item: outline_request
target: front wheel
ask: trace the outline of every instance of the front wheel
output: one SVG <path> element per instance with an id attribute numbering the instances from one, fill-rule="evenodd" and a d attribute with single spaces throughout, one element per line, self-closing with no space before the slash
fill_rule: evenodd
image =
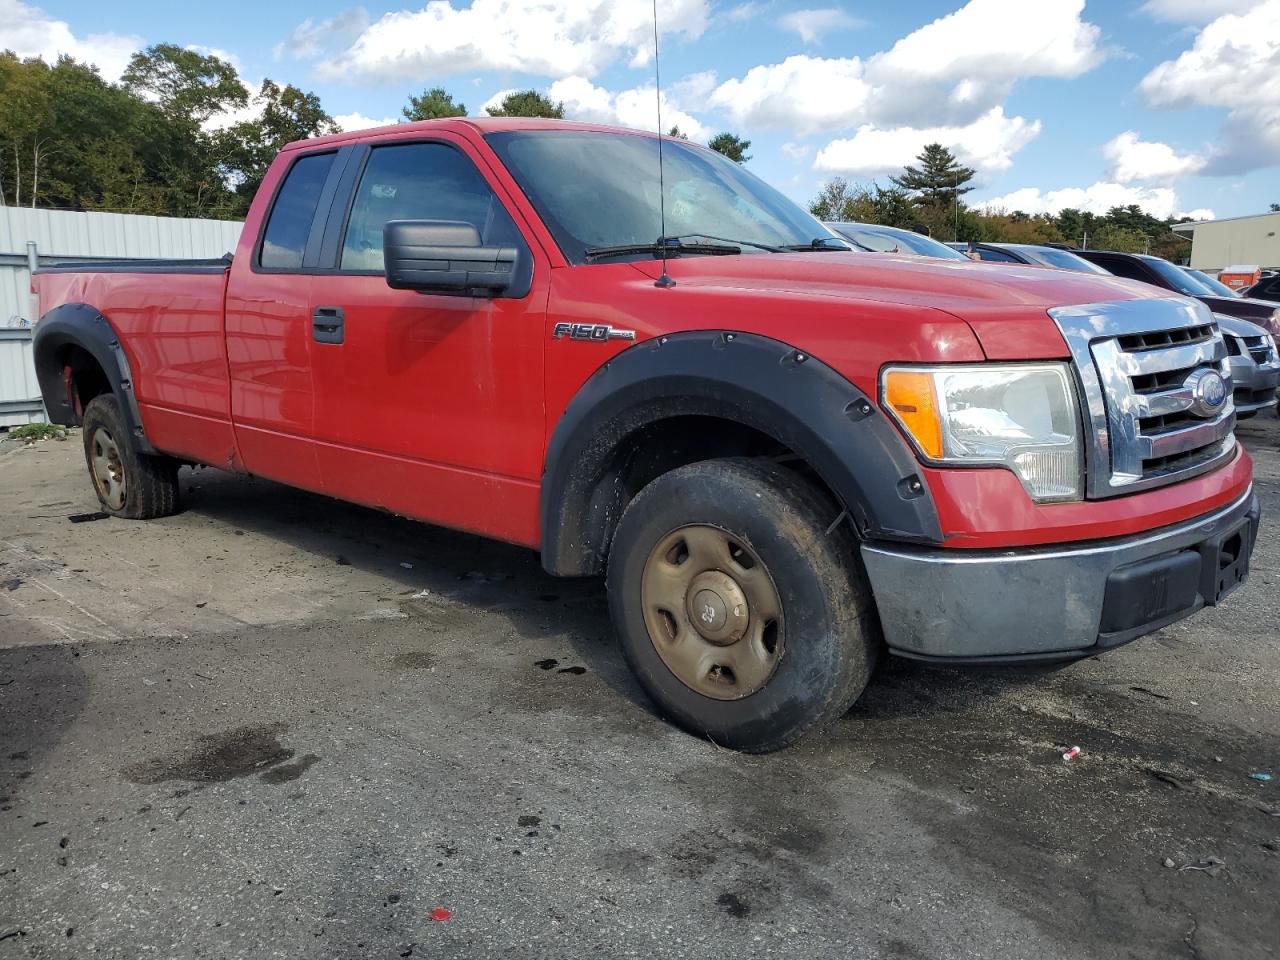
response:
<path id="1" fill-rule="evenodd" d="M 765 460 L 725 458 L 681 467 L 649 483 L 624 511 L 611 547 L 608 571 L 609 606 L 626 655 L 642 686 L 665 715 L 689 732 L 725 746 L 758 753 L 780 749 L 843 715 L 867 684 L 880 644 L 879 630 L 853 539 L 842 527 L 829 529 L 840 510 L 828 496 L 798 474 Z"/>
<path id="2" fill-rule="evenodd" d="M 95 491 L 104 511 L 114 516 L 133 519 L 149 519 L 171 515 L 178 510 L 177 463 L 170 458 L 139 454 L 126 427 L 116 398 L 109 393 L 94 398 L 85 409 L 82 426 L 86 460 Z"/>

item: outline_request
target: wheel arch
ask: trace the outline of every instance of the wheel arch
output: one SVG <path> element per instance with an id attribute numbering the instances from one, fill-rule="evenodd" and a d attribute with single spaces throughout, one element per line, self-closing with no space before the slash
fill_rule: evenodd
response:
<path id="1" fill-rule="evenodd" d="M 831 367 L 786 344 L 756 335 L 716 331 L 700 331 L 652 339 L 620 353 L 594 374 L 568 404 L 549 442 L 541 493 L 542 564 L 549 572 L 561 575 L 590 575 L 602 572 L 614 530 L 624 508 L 642 485 L 665 470 L 700 460 L 747 453 L 773 456 L 812 473 L 846 511 L 859 538 L 939 543 L 942 538 L 937 513 L 912 452 L 870 398 Z"/>
<path id="2" fill-rule="evenodd" d="M 34 364 L 46 411 L 53 422 L 68 426 L 80 426 L 85 406 L 96 396 L 110 392 L 116 396 L 134 444 L 143 453 L 154 453 L 145 435 L 135 393 L 132 371 L 118 335 L 102 312 L 85 303 L 69 303 L 53 308 L 36 325 L 33 338 Z"/>

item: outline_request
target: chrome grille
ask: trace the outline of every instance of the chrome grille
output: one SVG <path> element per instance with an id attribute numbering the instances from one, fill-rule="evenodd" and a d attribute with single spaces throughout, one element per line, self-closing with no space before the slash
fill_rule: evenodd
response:
<path id="1" fill-rule="evenodd" d="M 1254 361 L 1259 364 L 1267 363 L 1272 359 L 1270 343 L 1265 335 L 1247 336 L 1242 338 L 1245 348 Z"/>
<path id="2" fill-rule="evenodd" d="M 1226 345 L 1207 308 L 1198 301 L 1177 299 L 1123 301 L 1049 310 L 1072 352 L 1079 377 L 1090 437 L 1087 441 L 1089 497 L 1107 497 L 1171 483 L 1207 471 L 1227 459 L 1234 450 L 1234 407 L 1231 400 Z M 1190 379 L 1200 368 L 1216 370 L 1228 379 L 1228 399 L 1217 413 L 1204 417 L 1197 410 Z"/>

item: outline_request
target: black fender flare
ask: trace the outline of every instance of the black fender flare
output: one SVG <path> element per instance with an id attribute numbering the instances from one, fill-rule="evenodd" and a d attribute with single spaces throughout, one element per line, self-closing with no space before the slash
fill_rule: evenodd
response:
<path id="1" fill-rule="evenodd" d="M 734 421 L 768 435 L 805 460 L 840 499 L 861 538 L 939 544 L 943 538 L 936 508 L 920 473 L 920 465 L 899 432 L 871 399 L 833 368 L 787 344 L 757 335 L 719 331 L 699 331 L 650 339 L 615 356 L 588 379 L 566 407 L 549 442 L 541 490 L 542 564 L 553 575 L 589 575 L 603 571 L 610 536 L 623 506 L 620 478 L 608 476 L 619 452 L 637 430 L 674 416 L 707 415 Z"/>
<path id="2" fill-rule="evenodd" d="M 53 422 L 68 426 L 79 426 L 80 418 L 64 380 L 63 365 L 58 358 L 67 346 L 77 346 L 92 356 L 105 375 L 118 402 L 135 447 L 144 453 L 155 453 L 145 435 L 134 389 L 133 374 L 118 334 L 102 312 L 85 303 L 66 303 L 53 308 L 36 324 L 33 334 L 34 365 L 47 413 Z"/>

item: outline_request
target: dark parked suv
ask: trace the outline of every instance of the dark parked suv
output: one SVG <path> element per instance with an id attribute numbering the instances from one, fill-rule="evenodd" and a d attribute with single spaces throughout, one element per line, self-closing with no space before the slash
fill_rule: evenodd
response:
<path id="1" fill-rule="evenodd" d="M 1214 312 L 1247 320 L 1265 328 L 1273 335 L 1280 334 L 1280 311 L 1274 303 L 1237 295 L 1227 287 L 1183 269 L 1161 258 L 1147 255 L 1095 250 L 1076 250 L 1076 254 L 1117 276 L 1139 280 L 1201 300 Z"/>
<path id="2" fill-rule="evenodd" d="M 1117 276 L 1134 279 L 1201 300 L 1214 312 L 1228 348 L 1228 364 L 1233 381 L 1234 401 L 1239 419 L 1246 419 L 1260 410 L 1275 406 L 1280 375 L 1280 360 L 1277 356 L 1274 335 L 1280 331 L 1280 311 L 1272 304 L 1239 296 L 1228 287 L 1207 276 L 1154 256 L 1095 250 L 1078 250 L 1077 255 Z"/>

